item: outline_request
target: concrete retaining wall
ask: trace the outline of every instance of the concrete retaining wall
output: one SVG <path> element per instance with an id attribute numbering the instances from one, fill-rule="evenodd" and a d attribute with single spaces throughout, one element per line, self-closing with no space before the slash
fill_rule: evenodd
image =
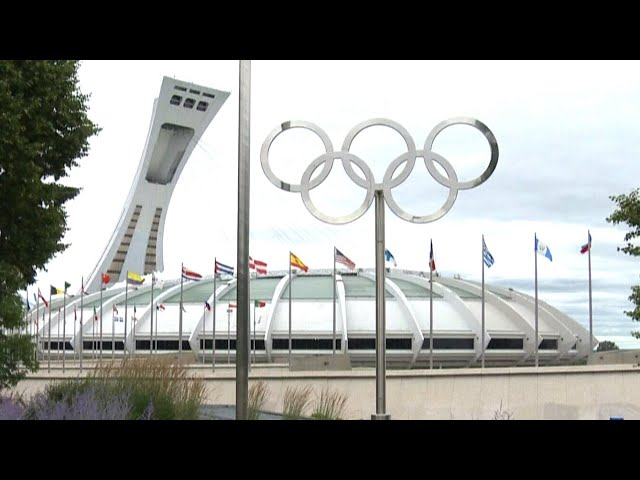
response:
<path id="1" fill-rule="evenodd" d="M 628 419 L 640 419 L 640 368 L 633 365 L 588 365 L 567 367 L 515 368 L 468 369 L 387 371 L 386 390 L 387 413 L 394 419 L 493 419 L 498 410 L 516 419 L 608 419 L 613 416 Z M 290 386 L 311 385 L 317 393 L 323 388 L 336 389 L 347 397 L 345 417 L 351 419 L 369 419 L 376 407 L 375 369 L 355 369 L 351 371 L 336 371 L 292 372 L 284 365 L 266 365 L 252 368 L 250 382 L 261 380 L 267 383 L 270 394 L 264 409 L 281 413 L 285 390 Z M 216 373 L 211 373 L 211 366 L 192 365 L 192 372 L 206 381 L 208 389 L 208 403 L 235 404 L 235 366 L 216 366 Z M 57 368 L 31 375 L 17 386 L 17 390 L 28 396 L 43 388 L 50 381 L 80 376 L 78 369 L 68 367 L 65 375 Z"/>

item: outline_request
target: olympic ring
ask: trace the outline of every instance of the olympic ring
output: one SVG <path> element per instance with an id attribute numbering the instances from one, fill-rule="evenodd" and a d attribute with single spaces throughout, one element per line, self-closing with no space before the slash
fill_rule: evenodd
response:
<path id="1" fill-rule="evenodd" d="M 378 118 L 365 121 L 352 128 L 345 138 L 340 152 L 335 152 L 328 136 L 321 128 L 311 122 L 301 121 L 291 121 L 283 123 L 268 135 L 262 145 L 260 159 L 262 168 L 267 178 L 277 187 L 285 191 L 300 193 L 305 206 L 312 215 L 324 222 L 332 224 L 344 224 L 354 221 L 364 215 L 372 203 L 376 190 L 382 190 L 388 206 L 398 217 L 413 223 L 430 223 L 444 216 L 452 207 L 460 190 L 467 190 L 481 185 L 492 175 L 496 168 L 499 154 L 497 142 L 491 130 L 479 120 L 467 117 L 455 117 L 437 124 L 428 135 L 423 150 L 416 150 L 414 141 L 406 129 L 398 123 L 388 119 Z M 450 163 L 442 156 L 432 151 L 433 144 L 437 136 L 446 128 L 456 124 L 470 125 L 480 131 L 488 141 L 491 151 L 489 165 L 481 175 L 469 181 L 459 182 L 456 172 Z M 313 160 L 303 173 L 300 184 L 290 184 L 282 181 L 272 171 L 269 164 L 269 150 L 276 137 L 290 128 L 303 128 L 311 131 L 319 136 L 325 147 L 325 153 Z M 437 182 L 449 189 L 449 193 L 443 205 L 431 214 L 419 216 L 409 214 L 398 205 L 393 196 L 392 189 L 403 183 L 411 174 L 417 157 L 422 157 L 429 173 Z M 363 160 L 349 152 L 352 142 L 359 133 L 372 126 L 387 126 L 401 135 L 407 147 L 407 151 L 395 159 L 388 167 L 381 183 L 376 183 L 373 172 Z M 366 189 L 366 195 L 362 204 L 354 211 L 349 214 L 338 217 L 329 216 L 317 209 L 311 200 L 309 192 L 325 181 L 331 171 L 335 159 L 340 159 L 346 173 L 356 185 Z M 364 172 L 364 178 L 357 174 L 353 168 L 352 162 Z M 319 175 L 312 180 L 312 175 L 322 164 L 322 169 Z M 447 176 L 443 176 L 433 162 L 440 164 Z M 393 175 L 402 164 L 406 164 L 403 169 L 394 179 Z"/>

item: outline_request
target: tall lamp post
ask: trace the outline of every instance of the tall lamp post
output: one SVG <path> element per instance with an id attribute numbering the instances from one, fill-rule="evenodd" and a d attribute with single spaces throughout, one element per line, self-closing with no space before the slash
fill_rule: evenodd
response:
<path id="1" fill-rule="evenodd" d="M 238 139 L 238 202 L 237 225 L 237 311 L 236 334 L 236 420 L 248 420 L 248 384 L 250 315 L 249 314 L 249 255 L 250 187 L 250 109 L 251 63 L 247 60 L 240 60 L 239 65 L 239 116 Z"/>
<path id="2" fill-rule="evenodd" d="M 340 151 L 335 151 L 327 134 L 315 124 L 305 121 L 290 121 L 282 123 L 269 134 L 262 144 L 260 160 L 263 171 L 268 179 L 277 187 L 288 192 L 300 193 L 304 204 L 312 215 L 323 222 L 338 225 L 353 222 L 366 213 L 375 199 L 375 233 L 376 279 L 375 283 L 376 299 L 376 412 L 371 419 L 390 419 L 390 415 L 386 413 L 386 367 L 385 308 L 384 286 L 385 280 L 384 257 L 385 243 L 384 202 L 400 218 L 409 222 L 421 224 L 433 222 L 444 216 L 453 206 L 459 190 L 471 189 L 485 182 L 496 168 L 499 154 L 497 142 L 493 134 L 486 125 L 475 119 L 467 117 L 455 117 L 437 124 L 427 137 L 423 150 L 416 150 L 413 139 L 404 127 L 392 120 L 380 118 L 367 120 L 353 127 L 346 137 Z M 444 157 L 432 151 L 434 140 L 445 128 L 457 124 L 469 125 L 480 131 L 488 141 L 491 151 L 490 164 L 480 176 L 470 181 L 460 182 L 454 169 Z M 274 174 L 269 165 L 269 149 L 278 135 L 292 128 L 302 128 L 312 131 L 321 138 L 326 152 L 312 161 L 303 173 L 300 184 L 290 184 L 283 181 Z M 400 208 L 393 197 L 392 189 L 403 183 L 410 175 L 418 157 L 423 158 L 429 174 L 440 184 L 449 188 L 449 194 L 443 205 L 432 214 L 421 216 L 412 215 Z M 366 195 L 362 204 L 353 213 L 337 217 L 327 215 L 316 208 L 311 200 L 309 192 L 324 182 L 332 168 L 334 159 L 340 159 L 347 175 L 358 186 L 366 190 Z M 381 183 L 375 181 L 374 174 L 364 161 L 348 151 L 358 133 L 372 126 L 386 126 L 400 134 L 406 143 L 407 151 L 392 161 L 385 173 Z M 364 179 L 351 167 L 354 163 L 364 173 Z M 443 176 L 436 167 L 435 162 L 443 168 L 447 176 Z M 402 171 L 394 178 L 394 173 L 404 163 Z M 321 172 L 312 180 L 312 174 L 321 167 Z"/>

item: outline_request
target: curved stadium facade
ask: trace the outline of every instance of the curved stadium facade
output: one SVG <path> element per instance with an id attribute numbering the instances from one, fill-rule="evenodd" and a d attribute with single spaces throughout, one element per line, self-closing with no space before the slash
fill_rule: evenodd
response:
<path id="1" fill-rule="evenodd" d="M 174 353 L 180 349 L 180 279 L 154 287 L 152 303 L 150 285 L 125 289 L 124 282 L 104 289 L 100 304 L 100 292 L 68 299 L 63 309 L 63 298 L 53 299 L 51 307 L 51 351 L 54 359 L 65 349 L 67 357 L 82 351 L 85 358 L 98 356 L 102 337 L 103 356 L 130 354 Z M 293 274 L 291 283 L 286 270 L 250 278 L 251 354 L 259 363 L 287 361 L 289 353 L 289 285 L 291 289 L 291 351 L 294 356 L 333 353 L 333 277 L 330 270 Z M 433 368 L 480 365 L 481 356 L 481 284 L 467 280 L 438 276 L 433 281 Z M 389 269 L 386 282 L 386 331 L 387 365 L 393 368 L 427 368 L 430 360 L 429 278 L 426 272 Z M 183 287 L 182 352 L 190 351 L 201 361 L 211 363 L 213 354 L 213 329 L 215 312 L 215 363 L 235 362 L 236 308 L 236 278 L 217 278 L 215 306 L 213 276 L 198 282 L 185 281 Z M 535 352 L 534 298 L 514 290 L 485 285 L 486 350 L 484 363 L 488 366 L 533 365 Z M 347 354 L 354 366 L 375 366 L 375 277 L 373 269 L 360 269 L 355 272 L 344 271 L 336 275 L 336 351 Z M 564 365 L 578 362 L 589 354 L 589 332 L 577 322 L 539 299 L 539 329 L 538 344 L 540 365 Z M 40 323 L 38 347 L 46 356 L 50 350 L 48 324 Z M 255 300 L 264 301 L 265 307 L 253 307 Z M 208 312 L 205 302 L 213 307 Z"/>

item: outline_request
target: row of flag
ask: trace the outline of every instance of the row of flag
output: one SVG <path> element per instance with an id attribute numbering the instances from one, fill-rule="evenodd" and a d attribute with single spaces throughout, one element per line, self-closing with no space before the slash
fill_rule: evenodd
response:
<path id="1" fill-rule="evenodd" d="M 334 263 L 339 263 L 350 269 L 355 269 L 356 264 L 334 246 Z M 552 261 L 553 257 L 548 246 L 535 236 L 535 252 L 547 258 Z M 249 268 L 260 274 L 267 274 L 267 263 L 253 258 L 249 256 Z M 290 265 L 307 273 L 309 267 L 294 253 L 290 252 Z M 127 285 L 141 286 L 145 280 L 141 275 L 134 272 L 127 272 Z M 483 259 L 486 266 L 491 267 L 495 261 L 486 244 L 483 235 L 482 240 Z M 197 281 L 202 280 L 202 275 L 183 266 L 182 271 L 182 279 Z M 234 267 L 222 263 L 215 259 L 215 273 L 234 274 Z M 51 295 L 66 294 L 67 290 L 72 284 L 65 282 L 63 290 L 51 285 L 50 290 Z M 591 251 L 592 239 L 590 232 L 588 230 L 588 241 L 580 247 L 580 253 L 583 254 Z M 436 270 L 433 246 L 432 240 L 430 244 L 429 267 L 432 272 Z M 397 267 L 397 261 L 389 249 L 385 249 L 385 260 Z M 49 303 L 38 288 L 37 298 L 33 293 L 36 303 L 39 298 L 48 309 Z M 102 273 L 101 277 L 102 283 L 107 285 L 110 281 L 110 275 Z M 27 296 L 27 308 L 31 309 Z"/>
<path id="2" fill-rule="evenodd" d="M 534 251 L 552 261 L 552 255 L 549 247 L 538 239 L 536 234 L 534 237 L 535 242 L 534 247 Z M 491 267 L 494 263 L 494 258 L 487 248 L 483 235 L 482 240 L 483 259 L 486 266 Z M 591 250 L 592 238 L 589 231 L 588 233 L 588 239 L 587 243 L 581 246 L 580 251 L 581 254 L 587 253 Z M 429 266 L 431 271 L 436 271 L 432 240 L 430 246 Z M 392 262 L 397 268 L 397 263 L 392 253 L 387 249 L 385 249 L 385 260 L 388 262 Z"/>
<path id="3" fill-rule="evenodd" d="M 435 271 L 436 269 L 434 254 L 433 249 L 433 244 L 431 240 L 430 245 L 430 249 L 429 266 L 431 271 Z M 385 261 L 393 263 L 396 268 L 397 266 L 397 262 L 394 257 L 390 250 L 385 249 L 384 256 L 385 254 Z M 483 242 L 484 244 L 484 239 Z"/>
<path id="4" fill-rule="evenodd" d="M 258 308 L 261 308 L 266 306 L 266 301 L 260 300 L 255 300 L 254 302 L 254 306 Z M 228 308 L 237 308 L 237 304 L 235 303 L 228 303 Z M 208 306 L 208 304 L 206 301 L 205 304 L 206 302 Z"/>
<path id="5" fill-rule="evenodd" d="M 166 308 L 164 303 L 156 303 L 156 311 L 164 311 Z M 97 308 L 94 304 L 93 309 L 94 320 L 97 321 L 99 320 L 99 315 L 97 311 Z M 113 305 L 112 310 L 112 314 L 114 317 L 119 315 L 119 311 L 115 305 Z M 137 320 L 136 315 L 137 309 L 135 303 L 133 306 L 133 315 L 132 319 L 135 321 Z M 74 306 L 74 315 L 76 310 Z"/>

